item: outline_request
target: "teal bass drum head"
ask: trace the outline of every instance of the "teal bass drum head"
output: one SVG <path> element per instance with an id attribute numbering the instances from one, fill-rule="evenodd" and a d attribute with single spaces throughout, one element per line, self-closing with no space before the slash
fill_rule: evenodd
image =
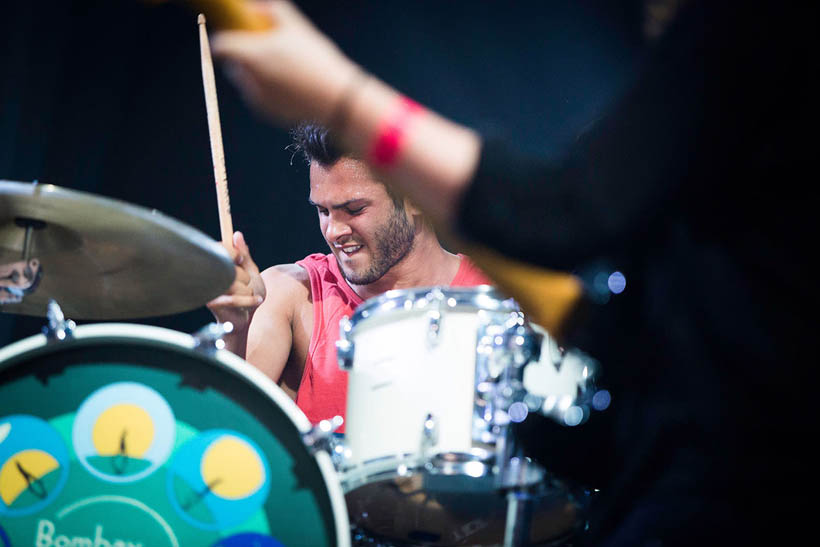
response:
<path id="1" fill-rule="evenodd" d="M 192 336 L 149 325 L 99 324 L 76 327 L 73 339 L 51 343 L 41 334 L 0 349 L 0 547 L 22 546 L 63 547 L 79 545 L 123 547 L 252 546 L 265 547 L 350 545 L 349 524 L 341 489 L 327 453 L 310 454 L 300 436 L 309 429 L 308 420 L 276 385 L 247 363 L 225 350 L 210 354 L 195 350 Z"/>

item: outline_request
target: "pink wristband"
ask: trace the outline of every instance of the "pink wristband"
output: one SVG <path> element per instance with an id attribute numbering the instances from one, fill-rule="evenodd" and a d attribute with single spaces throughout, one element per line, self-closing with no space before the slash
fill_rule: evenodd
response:
<path id="1" fill-rule="evenodd" d="M 376 137 L 371 144 L 368 156 L 370 163 L 380 168 L 389 168 L 395 164 L 399 156 L 409 121 L 424 110 L 420 104 L 402 95 L 394 112 L 383 121 Z"/>

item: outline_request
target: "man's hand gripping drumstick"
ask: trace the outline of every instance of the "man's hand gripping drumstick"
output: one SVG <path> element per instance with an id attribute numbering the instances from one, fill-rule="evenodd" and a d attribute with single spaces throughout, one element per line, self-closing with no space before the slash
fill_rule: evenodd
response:
<path id="1" fill-rule="evenodd" d="M 231 255 L 235 264 L 236 274 L 235 279 L 228 292 L 209 302 L 207 306 L 219 322 L 231 322 L 234 327 L 233 332 L 225 337 L 226 348 L 244 357 L 248 327 L 254 311 L 264 300 L 266 291 L 258 268 L 252 259 L 247 245 L 241 232 L 233 232 L 224 155 L 213 67 L 204 16 L 200 14 L 197 21 L 199 29 L 202 72 L 212 156 L 216 186 L 222 244 Z"/>

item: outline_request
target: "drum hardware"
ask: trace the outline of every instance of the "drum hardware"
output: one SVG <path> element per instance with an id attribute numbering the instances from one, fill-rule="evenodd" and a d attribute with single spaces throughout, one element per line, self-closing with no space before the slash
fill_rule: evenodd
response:
<path id="1" fill-rule="evenodd" d="M 444 294 L 440 288 L 436 287 L 428 293 L 427 297 L 430 302 L 435 302 L 435 308 L 427 312 L 428 321 L 427 336 L 427 343 L 428 349 L 434 348 L 438 342 L 441 329 L 442 309 L 444 298 Z"/>
<path id="2" fill-rule="evenodd" d="M 500 468 L 496 474 L 496 485 L 499 491 L 506 492 L 507 508 L 503 547 L 515 547 L 529 545 L 529 538 L 534 498 L 532 492 L 533 487 L 541 483 L 545 479 L 546 473 L 544 468 L 535 464 L 529 459 L 519 455 L 509 457 L 502 461 Z M 511 435 L 506 444 L 509 448 L 513 446 Z"/>
<path id="3" fill-rule="evenodd" d="M 438 442 L 439 431 L 438 430 L 438 423 L 433 414 L 428 413 L 423 422 L 421 440 L 420 453 L 423 458 L 427 457 Z"/>
<path id="4" fill-rule="evenodd" d="M 334 433 L 344 422 L 343 418 L 338 415 L 329 420 L 323 420 L 316 424 L 307 432 L 302 435 L 302 441 L 312 455 L 322 452 L 328 454 L 336 472 L 340 472 L 345 466 L 350 457 L 349 451 L 344 444 L 342 438 Z"/>
<path id="5" fill-rule="evenodd" d="M 428 348 L 432 348 L 436 346 L 441 328 L 441 310 L 431 310 L 428 314 L 428 329 L 427 342 Z"/>
<path id="6" fill-rule="evenodd" d="M 43 333 L 49 342 L 57 342 L 73 339 L 76 325 L 74 320 L 66 319 L 58 303 L 53 299 L 49 301 L 47 311 L 47 325 L 42 328 Z"/>
<path id="7" fill-rule="evenodd" d="M 439 475 L 451 475 L 449 476 L 462 475 L 472 477 L 483 477 L 490 476 L 494 471 L 494 456 L 492 452 L 478 449 L 467 453 L 457 452 L 439 453 L 434 455 L 422 464 L 426 472 Z"/>
<path id="8" fill-rule="evenodd" d="M 348 371 L 352 368 L 353 362 L 354 347 L 353 343 L 348 337 L 352 330 L 352 323 L 348 317 L 344 316 L 340 321 L 340 337 L 335 343 L 337 351 L 337 357 L 340 369 Z"/>
<path id="9" fill-rule="evenodd" d="M 517 490 L 512 490 L 507 493 L 508 510 L 506 517 L 504 539 L 503 547 L 516 547 L 528 545 L 530 544 L 529 538 L 531 526 L 533 497 L 529 492 Z"/>
<path id="10" fill-rule="evenodd" d="M 77 320 L 111 320 L 158 316 L 192 310 L 224 292 L 233 281 L 235 274 L 233 262 L 223 247 L 201 232 L 156 211 L 108 198 L 51 185 L 0 180 L 0 311 L 45 317 L 49 300 L 57 300 L 67 315 Z"/>
<path id="11" fill-rule="evenodd" d="M 510 410 L 523 401 L 527 393 L 523 383 L 523 369 L 540 350 L 541 339 L 526 325 L 522 313 L 515 311 L 499 322 L 498 317 L 485 314 L 477 333 L 475 380 L 476 395 L 473 424 L 473 438 L 481 442 L 495 445 L 497 449 L 496 462 L 504 462 L 512 455 L 507 452 L 509 441 L 507 433 L 511 419 Z M 512 418 L 520 422 L 527 415 L 514 412 Z"/>
<path id="12" fill-rule="evenodd" d="M 531 324 L 531 328 L 542 335 L 544 340 L 539 356 L 524 369 L 523 381 L 527 394 L 524 401 L 529 410 L 538 412 L 568 426 L 576 426 L 584 423 L 590 416 L 593 411 L 605 410 L 608 405 L 609 392 L 598 387 L 597 382 L 600 366 L 597 361 L 577 348 L 564 349 L 559 347 L 539 325 Z"/>
<path id="13" fill-rule="evenodd" d="M 322 420 L 308 431 L 302 434 L 302 443 L 314 454 L 320 451 L 328 453 L 332 457 L 340 451 L 336 450 L 339 445 L 338 438 L 334 436 L 334 433 L 344 422 L 343 418 L 338 415 L 329 420 Z"/>
<path id="14" fill-rule="evenodd" d="M 28 262 L 30 257 L 31 247 L 31 241 L 33 230 L 41 230 L 46 227 L 46 223 L 36 219 L 20 217 L 16 217 L 14 220 L 15 225 L 25 230 L 22 254 L 23 262 Z"/>
<path id="15" fill-rule="evenodd" d="M 213 322 L 208 324 L 192 335 L 194 340 L 194 349 L 203 353 L 211 355 L 217 351 L 225 348 L 224 335 L 231 333 L 234 329 L 233 323 L 229 322 L 217 323 L 219 322 Z"/>
<path id="16" fill-rule="evenodd" d="M 545 469 L 541 466 L 535 463 L 530 459 L 518 454 L 509 458 L 500 468 L 496 474 L 497 479 L 496 484 L 500 490 L 525 489 L 544 480 L 547 474 Z"/>

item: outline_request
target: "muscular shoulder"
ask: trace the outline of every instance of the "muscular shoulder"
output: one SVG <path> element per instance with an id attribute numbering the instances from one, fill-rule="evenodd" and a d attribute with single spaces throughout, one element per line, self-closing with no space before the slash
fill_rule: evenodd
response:
<path id="1" fill-rule="evenodd" d="M 295 264 L 286 264 L 269 267 L 260 274 L 265 286 L 265 297 L 261 305 L 255 310 L 251 324 L 251 334 L 261 334 L 260 343 L 265 343 L 270 337 L 270 332 L 277 332 L 280 338 L 285 329 L 292 331 L 294 322 L 300 320 L 306 308 L 310 306 L 310 285 L 307 271 Z"/>
<path id="2" fill-rule="evenodd" d="M 295 305 L 310 300 L 310 281 L 308 272 L 302 267 L 296 264 L 282 264 L 267 268 L 261 274 L 266 290 L 266 301 L 271 300 L 280 303 L 288 302 Z"/>

